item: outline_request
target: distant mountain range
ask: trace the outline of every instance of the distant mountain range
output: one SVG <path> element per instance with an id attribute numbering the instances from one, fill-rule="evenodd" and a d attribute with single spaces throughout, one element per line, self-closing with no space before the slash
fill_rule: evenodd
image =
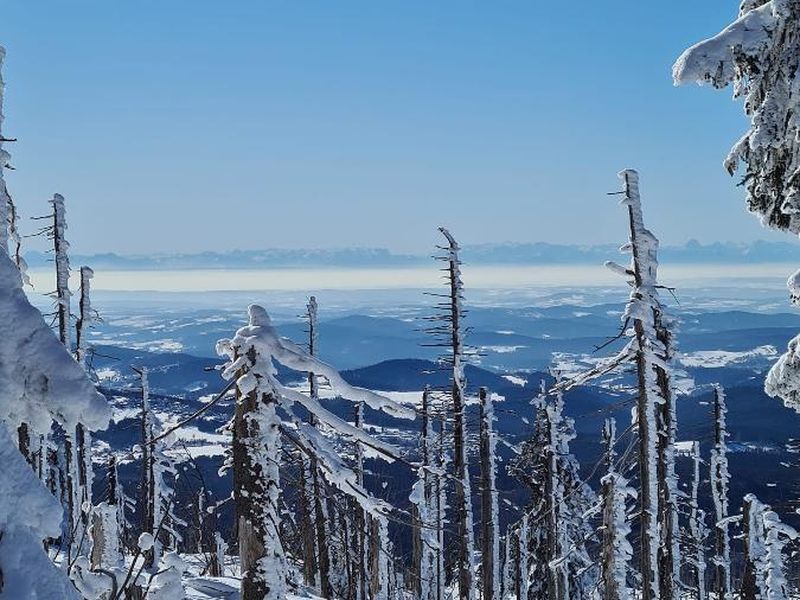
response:
<path id="1" fill-rule="evenodd" d="M 123 255 L 111 253 L 88 255 L 72 255 L 73 265 L 88 264 L 95 268 L 109 270 L 164 270 L 302 268 L 317 267 L 365 268 L 374 267 L 410 267 L 430 264 L 430 255 L 395 254 L 384 248 L 345 248 L 341 249 L 275 249 L 185 254 Z M 544 243 L 522 244 L 507 243 L 464 246 L 461 259 L 466 263 L 476 265 L 496 265 L 599 264 L 607 260 L 619 260 L 618 246 L 613 244 L 597 245 L 563 245 Z M 760 241 L 745 244 L 726 242 L 704 244 L 691 240 L 682 246 L 666 246 L 660 249 L 660 257 L 665 262 L 685 264 L 695 263 L 742 264 L 800 262 L 800 247 L 797 243 Z M 30 268 L 49 266 L 52 259 L 50 253 L 30 252 L 25 256 Z"/>

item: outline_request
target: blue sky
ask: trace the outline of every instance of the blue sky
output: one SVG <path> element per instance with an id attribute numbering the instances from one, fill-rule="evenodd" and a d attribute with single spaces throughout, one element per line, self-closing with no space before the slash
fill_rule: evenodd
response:
<path id="1" fill-rule="evenodd" d="M 767 232 L 744 209 L 743 192 L 720 166 L 728 149 L 746 128 L 746 119 L 728 91 L 671 86 L 670 64 L 686 46 L 721 29 L 734 16 L 739 2 L 647 2 L 628 0 L 557 2 L 304 2 L 172 0 L 62 1 L 3 0 L 0 9 L 0 43 L 6 46 L 6 133 L 21 139 L 10 148 L 16 168 L 8 182 L 26 216 L 45 213 L 45 200 L 56 190 L 66 195 L 74 251 L 130 253 L 301 247 L 383 246 L 400 252 L 424 252 L 437 240 L 436 225 L 447 224 L 464 243 L 525 242 L 601 243 L 625 239 L 624 213 L 606 193 L 619 188 L 615 173 L 626 166 L 640 169 L 648 224 L 665 243 L 789 238 Z"/>

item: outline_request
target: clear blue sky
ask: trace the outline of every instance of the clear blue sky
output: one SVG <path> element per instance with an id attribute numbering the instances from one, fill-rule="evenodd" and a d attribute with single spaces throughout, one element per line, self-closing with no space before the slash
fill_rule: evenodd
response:
<path id="1" fill-rule="evenodd" d="M 747 126 L 742 110 L 726 91 L 671 86 L 670 64 L 687 45 L 720 30 L 736 13 L 738 2 L 612 0 L 563 2 L 284 1 L 128 0 L 3 0 L 0 10 L 0 43 L 7 47 L 6 133 L 20 138 L 10 149 L 17 171 L 9 175 L 10 187 L 26 216 L 44 213 L 46 199 L 56 190 L 66 195 L 74 251 L 127 253 L 299 247 L 385 246 L 396 251 L 426 252 L 437 238 L 435 227 L 446 223 L 464 243 L 519 241 L 590 243 L 622 241 L 624 214 L 605 193 L 619 188 L 615 173 L 626 166 L 640 169 L 648 224 L 666 243 L 789 238 L 768 233 L 744 210 L 743 193 L 720 167 L 726 152 Z"/>

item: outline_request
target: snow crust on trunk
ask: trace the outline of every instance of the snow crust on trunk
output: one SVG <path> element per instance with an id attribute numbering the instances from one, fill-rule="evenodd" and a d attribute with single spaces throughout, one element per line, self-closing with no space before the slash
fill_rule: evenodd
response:
<path id="1" fill-rule="evenodd" d="M 9 196 L 4 178 L 4 170 L 10 159 L 10 155 L 5 149 L 2 141 L 3 137 L 3 131 L 4 115 L 3 108 L 5 85 L 2 73 L 3 65 L 5 57 L 5 48 L 0 45 L 0 251 L 8 252 L 9 231 L 7 225 L 9 218 L 9 205 L 11 200 Z"/>
<path id="2" fill-rule="evenodd" d="M 790 526 L 782 523 L 778 515 L 753 494 L 748 494 L 744 499 L 749 505 L 748 541 L 749 557 L 755 566 L 755 582 L 762 600 L 787 600 L 791 597 L 786 578 L 784 554 L 788 545 L 798 538 L 798 533 Z"/>

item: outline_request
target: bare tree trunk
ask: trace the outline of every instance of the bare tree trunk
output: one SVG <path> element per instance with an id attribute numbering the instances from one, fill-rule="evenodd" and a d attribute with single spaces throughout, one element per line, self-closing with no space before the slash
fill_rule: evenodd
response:
<path id="1" fill-rule="evenodd" d="M 68 564 L 72 563 L 75 551 L 74 544 L 76 540 L 78 517 L 76 502 L 76 485 L 74 467 L 75 463 L 74 456 L 74 448 L 72 438 L 69 434 L 65 433 L 64 438 L 64 477 L 66 500 L 67 529 L 65 542 L 66 548 L 65 556 Z"/>
<path id="2" fill-rule="evenodd" d="M 752 522 L 752 501 L 750 496 L 745 496 L 743 504 L 743 518 L 742 522 L 743 530 L 744 556 L 744 569 L 740 591 L 741 600 L 758 600 L 759 596 L 758 588 L 756 580 L 757 567 L 753 553 L 754 549 L 750 547 L 750 543 L 753 533 L 751 530 L 754 524 Z M 718 597 L 725 598 L 723 595 Z"/>
<path id="3" fill-rule="evenodd" d="M 529 557 L 529 516 L 527 513 L 523 515 L 518 532 L 518 566 L 517 597 L 520 600 L 539 600 L 537 599 L 529 599 L 529 581 L 528 576 L 530 568 Z"/>
<path id="4" fill-rule="evenodd" d="M 149 390 L 148 373 L 146 367 L 136 371 L 140 374 L 142 407 L 140 424 L 142 461 L 142 470 L 140 480 L 140 490 L 139 505 L 142 517 L 141 532 L 155 535 L 156 529 L 156 520 L 155 461 L 152 442 L 153 434 L 149 401 Z M 156 554 L 154 548 L 143 552 L 145 568 L 152 568 L 155 562 Z"/>
<path id="5" fill-rule="evenodd" d="M 333 595 L 330 579 L 330 561 L 328 536 L 326 530 L 327 518 L 323 495 L 324 491 L 324 486 L 320 476 L 317 460 L 313 456 L 310 460 L 310 465 L 313 483 L 314 509 L 314 521 L 316 537 L 317 559 L 320 592 L 323 598 L 329 598 Z M 316 356 L 317 328 L 317 317 L 318 305 L 315 297 L 311 296 L 307 308 L 309 342 L 308 345 L 309 355 Z M 310 397 L 316 399 L 318 395 L 318 384 L 314 373 L 308 373 L 309 391 Z M 316 425 L 315 418 L 311 414 L 309 423 Z"/>
<path id="6" fill-rule="evenodd" d="M 700 509 L 698 496 L 701 477 L 700 472 L 701 455 L 699 442 L 693 442 L 692 448 L 693 472 L 691 495 L 690 530 L 694 552 L 694 571 L 697 588 L 697 600 L 706 600 L 706 569 L 704 512 Z"/>
<path id="7" fill-rule="evenodd" d="M 316 582 L 317 569 L 315 535 L 314 520 L 312 516 L 312 506 L 314 501 L 312 492 L 313 484 L 309 483 L 314 479 L 310 468 L 311 462 L 304 456 L 300 456 L 300 467 L 301 471 L 299 497 L 299 515 L 301 540 L 303 557 L 303 574 L 306 585 L 315 586 Z"/>
<path id="8" fill-rule="evenodd" d="M 497 493 L 495 486 L 495 456 L 493 435 L 493 418 L 494 412 L 491 404 L 492 400 L 485 387 L 481 387 L 479 392 L 480 408 L 480 455 L 481 485 L 482 573 L 483 577 L 482 582 L 483 600 L 499 600 L 499 545 Z"/>
<path id="9" fill-rule="evenodd" d="M 264 464 L 255 457 L 263 452 L 267 461 L 277 461 L 279 449 L 275 445 L 278 438 L 277 431 L 261 431 L 261 422 L 265 421 L 268 427 L 278 427 L 268 416 L 262 419 L 257 417 L 257 412 L 268 410 L 275 402 L 272 394 L 266 394 L 256 389 L 244 396 L 237 388 L 237 398 L 233 426 L 233 455 L 234 499 L 238 531 L 239 554 L 241 569 L 241 600 L 263 600 L 275 597 L 276 590 L 272 588 L 273 582 L 285 577 L 285 573 L 273 573 L 264 563 L 282 553 L 277 516 L 279 512 L 277 504 L 279 482 L 276 476 L 277 466 Z M 250 356 L 250 365 L 255 364 L 255 356 Z M 265 468 L 274 470 L 273 474 L 263 472 Z M 266 448 L 262 448 L 266 440 L 270 440 Z"/>
<path id="10" fill-rule="evenodd" d="M 444 416 L 439 422 L 436 451 L 436 464 L 438 473 L 433 480 L 433 492 L 435 496 L 435 514 L 437 542 L 436 565 L 436 584 L 435 600 L 444 600 L 445 596 L 446 575 L 444 549 L 444 537 L 446 502 L 446 490 L 441 473 L 445 471 L 446 464 L 445 451 L 443 445 L 445 427 L 444 422 Z"/>
<path id="11" fill-rule="evenodd" d="M 636 361 L 638 381 L 637 424 L 639 439 L 640 521 L 640 572 L 643 579 L 641 600 L 656 600 L 661 597 L 657 555 L 660 543 L 657 520 L 659 514 L 657 492 L 657 441 L 655 399 L 651 397 L 648 378 L 653 376 L 651 372 L 652 366 L 646 357 L 647 337 L 644 325 L 641 318 L 634 318 L 634 328 L 636 343 Z M 630 172 L 624 172 L 625 194 L 629 210 L 631 247 L 633 256 L 635 286 L 639 287 L 643 284 L 642 259 L 639 255 L 638 228 L 641 218 L 639 198 L 638 181 Z"/>
<path id="12" fill-rule="evenodd" d="M 476 595 L 473 566 L 474 537 L 470 478 L 466 446 L 467 429 L 465 416 L 463 359 L 464 355 L 462 324 L 462 284 L 460 272 L 459 247 L 454 238 L 443 228 L 439 228 L 448 241 L 447 253 L 450 311 L 449 317 L 451 350 L 453 363 L 452 400 L 454 450 L 453 465 L 455 480 L 454 516 L 457 528 L 457 547 L 456 566 L 460 600 L 474 600 Z"/>
<path id="13" fill-rule="evenodd" d="M 20 452 L 27 462 L 36 470 L 36 462 L 35 457 L 31 451 L 31 438 L 28 424 L 23 422 L 18 426 L 18 445 Z"/>
<path id="14" fill-rule="evenodd" d="M 658 429 L 658 467 L 660 528 L 662 533 L 660 564 L 660 590 L 663 598 L 677 600 L 680 593 L 678 586 L 679 569 L 677 551 L 677 540 L 678 516 L 674 464 L 674 449 L 676 428 L 674 398 L 666 372 L 662 368 L 657 368 L 657 380 L 664 402 L 657 407 Z M 665 351 L 669 354 L 672 342 L 669 331 L 663 326 L 660 312 L 654 311 L 654 324 L 657 334 L 657 338 L 664 346 Z"/>
<path id="15" fill-rule="evenodd" d="M 420 502 L 427 508 L 430 504 L 431 497 L 430 474 L 430 458 L 428 434 L 430 430 L 429 407 L 429 391 L 427 388 L 422 395 L 422 402 L 420 412 L 421 422 L 419 449 L 420 454 L 419 459 L 422 470 L 422 501 L 412 503 L 412 557 L 411 568 L 412 588 L 418 597 L 423 598 L 423 589 L 430 588 L 431 582 L 423 582 L 423 577 L 429 576 L 425 568 L 425 560 L 431 549 L 425 547 L 426 528 L 430 527 L 431 523 L 426 522 L 423 518 L 424 511 L 420 509 Z"/>
<path id="16" fill-rule="evenodd" d="M 726 448 L 727 433 L 725 416 L 726 410 L 724 394 L 720 387 L 716 386 L 714 390 L 715 444 L 712 451 L 711 468 L 711 482 L 715 511 L 715 555 L 714 559 L 715 569 L 714 587 L 720 598 L 726 598 L 731 591 L 730 558 L 730 542 L 726 520 L 728 516 L 728 474 Z"/>
<path id="17" fill-rule="evenodd" d="M 71 295 L 69 291 L 69 263 L 67 255 L 68 244 L 64 238 L 66 227 L 64 199 L 60 194 L 55 194 L 52 201 L 53 207 L 53 238 L 56 269 L 56 296 L 58 327 L 59 337 L 63 344 L 71 351 L 70 332 L 70 299 Z"/>

